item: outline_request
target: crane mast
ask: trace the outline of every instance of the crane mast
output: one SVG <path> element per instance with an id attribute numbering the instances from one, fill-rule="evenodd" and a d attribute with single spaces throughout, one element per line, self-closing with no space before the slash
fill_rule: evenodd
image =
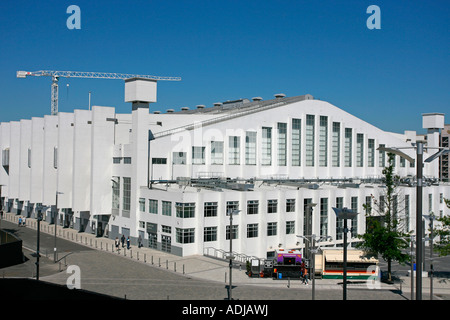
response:
<path id="1" fill-rule="evenodd" d="M 59 77 L 72 78 L 82 78 L 105 79 L 118 79 L 123 80 L 131 78 L 141 78 L 154 80 L 159 81 L 181 81 L 181 77 L 166 77 L 149 75 L 127 74 L 117 73 L 95 72 L 64 71 L 39 70 L 41 71 L 27 72 L 29 71 L 17 71 L 17 78 L 25 78 L 28 76 L 47 76 L 52 77 L 51 94 L 51 114 L 55 116 L 58 112 L 58 83 Z"/>

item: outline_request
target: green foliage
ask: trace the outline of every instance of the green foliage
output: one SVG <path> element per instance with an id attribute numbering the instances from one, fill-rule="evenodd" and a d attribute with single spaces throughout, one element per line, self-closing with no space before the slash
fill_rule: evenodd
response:
<path id="1" fill-rule="evenodd" d="M 388 277 L 391 278 L 391 262 L 396 261 L 402 264 L 410 260 L 409 255 L 402 252 L 402 250 L 408 247 L 408 243 L 401 239 L 409 237 L 409 234 L 400 231 L 400 220 L 398 219 L 396 210 L 398 209 L 394 199 L 397 199 L 396 186 L 398 179 L 393 172 L 393 163 L 394 155 L 389 153 L 389 166 L 383 169 L 384 180 L 386 189 L 383 203 L 374 201 L 374 207 L 369 209 L 365 205 L 366 213 L 366 222 L 367 228 L 364 234 L 358 236 L 362 241 L 356 247 L 376 256 L 381 256 L 384 260 L 388 262 Z"/>
<path id="2" fill-rule="evenodd" d="M 438 227 L 435 231 L 437 236 L 439 236 L 439 241 L 437 241 L 434 248 L 439 254 L 441 256 L 449 255 L 450 253 L 450 216 L 443 216 L 442 218 L 438 218 L 437 221 L 441 222 L 442 226 Z M 445 203 L 450 210 L 450 200 L 448 199 L 444 199 Z"/>

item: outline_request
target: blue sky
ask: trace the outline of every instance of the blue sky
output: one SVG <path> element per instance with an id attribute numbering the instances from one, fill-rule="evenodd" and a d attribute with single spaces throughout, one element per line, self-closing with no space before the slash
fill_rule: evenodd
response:
<path id="1" fill-rule="evenodd" d="M 210 107 L 214 102 L 259 96 L 267 100 L 277 93 L 293 96 L 308 93 L 319 99 L 327 101 L 384 130 L 399 132 L 406 130 L 422 131 L 422 112 L 446 112 L 446 123 L 450 123 L 450 43 L 449 30 L 450 4 L 449 0 L 433 1 L 413 0 L 407 1 L 357 0 L 341 1 L 321 0 L 269 0 L 149 1 L 55 0 L 51 1 L 1 0 L 0 8 L 0 121 L 12 121 L 50 114 L 50 91 L 51 81 L 50 77 L 16 79 L 16 71 L 58 70 L 130 73 L 182 77 L 182 82 L 158 82 L 158 102 L 152 105 L 150 110 L 178 109 L 184 106 L 193 108 L 200 103 Z M 129 113 L 132 107 L 124 101 L 124 84 L 122 80 L 60 78 L 59 111 L 65 112 L 88 108 L 88 92 L 92 92 L 92 105 L 115 106 L 118 113 Z M 66 27 L 67 7 L 72 4 L 79 5 L 81 12 L 81 30 L 70 30 Z M 369 30 L 365 24 L 370 15 L 366 11 L 371 4 L 381 8 L 381 30 Z"/>

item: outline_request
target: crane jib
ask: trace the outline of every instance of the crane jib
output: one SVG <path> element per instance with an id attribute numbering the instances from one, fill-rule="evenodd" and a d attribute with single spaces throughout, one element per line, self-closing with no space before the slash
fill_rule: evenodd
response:
<path id="1" fill-rule="evenodd" d="M 156 80 L 171 81 L 181 81 L 181 77 L 168 77 L 148 75 L 128 74 L 117 73 L 95 72 L 64 71 L 39 70 L 41 71 L 30 72 L 22 71 L 17 71 L 17 78 L 24 78 L 27 76 L 41 76 L 62 77 L 87 78 L 110 79 L 121 79 L 123 80 L 131 78 L 140 78 Z"/>

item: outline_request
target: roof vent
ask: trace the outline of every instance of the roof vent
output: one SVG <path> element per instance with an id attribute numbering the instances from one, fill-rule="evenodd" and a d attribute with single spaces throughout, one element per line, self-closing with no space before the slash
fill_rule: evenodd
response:
<path id="1" fill-rule="evenodd" d="M 186 111 L 190 109 L 187 107 L 182 107 L 181 109 L 182 111 Z"/>
<path id="2" fill-rule="evenodd" d="M 259 101 L 263 100 L 262 97 L 253 97 L 252 100 L 255 101 Z"/>
<path id="3" fill-rule="evenodd" d="M 282 93 L 279 93 L 274 95 L 276 99 L 277 97 L 277 99 L 280 98 L 284 98 L 286 95 Z"/>
<path id="4" fill-rule="evenodd" d="M 167 113 L 173 113 L 174 111 L 174 109 L 167 109 Z"/>
<path id="5" fill-rule="evenodd" d="M 216 107 L 218 107 L 222 106 L 222 103 L 221 102 L 218 102 L 214 103 L 215 108 Z"/>
<path id="6" fill-rule="evenodd" d="M 160 114 L 160 111 L 155 111 L 152 113 L 156 114 Z"/>
<path id="7" fill-rule="evenodd" d="M 205 108 L 205 105 L 197 105 L 196 107 L 197 109 L 201 109 Z"/>

